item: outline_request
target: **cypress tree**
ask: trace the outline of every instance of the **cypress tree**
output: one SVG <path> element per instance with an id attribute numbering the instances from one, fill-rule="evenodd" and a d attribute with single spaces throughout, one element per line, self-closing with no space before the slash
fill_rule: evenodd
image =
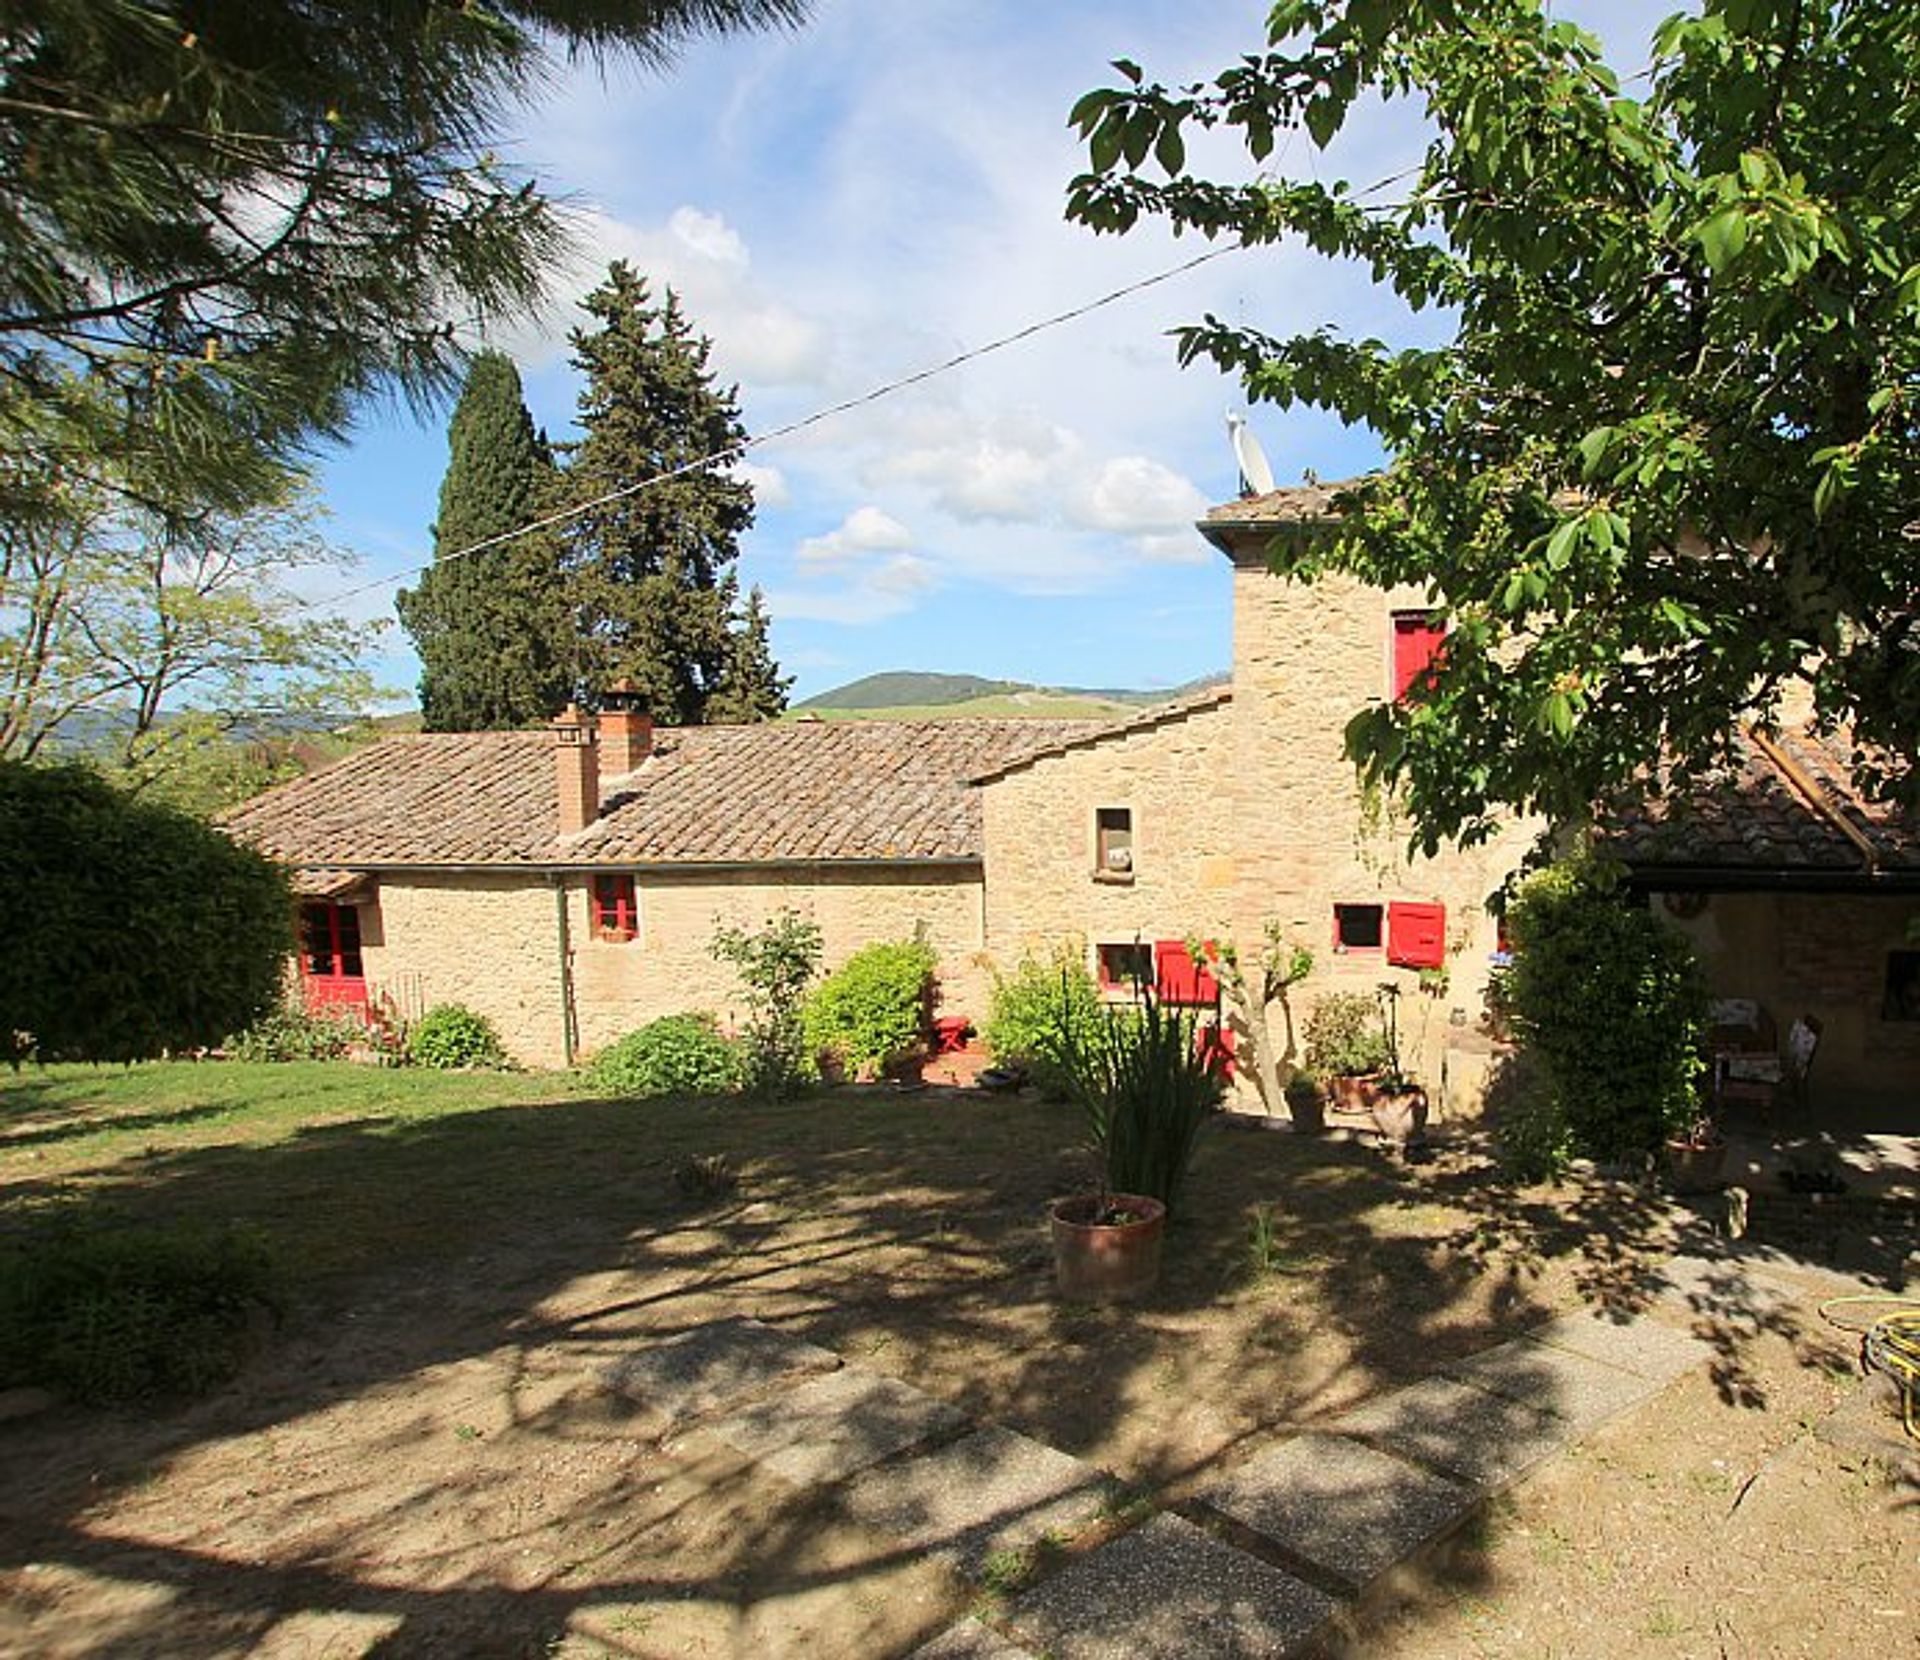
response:
<path id="1" fill-rule="evenodd" d="M 586 377 L 578 402 L 582 439 L 568 449 L 567 500 L 590 503 L 649 479 L 660 481 L 589 508 L 565 526 L 572 596 L 579 625 L 576 694 L 589 705 L 603 686 L 624 675 L 646 694 L 659 721 L 694 725 L 713 718 L 747 718 L 780 707 L 785 693 L 767 649 L 764 607 L 751 602 L 745 622 L 735 621 L 737 540 L 753 522 L 752 490 L 745 482 L 711 466 L 663 477 L 690 462 L 732 449 L 744 440 L 735 388 L 717 387 L 708 366 L 711 343 L 692 328 L 671 289 L 655 304 L 644 279 L 616 260 L 603 284 L 582 303 L 594 325 L 572 331 L 573 363 Z M 757 634 L 757 646 L 736 644 L 740 630 Z"/>
<path id="2" fill-rule="evenodd" d="M 535 724 L 558 712 L 568 695 L 569 627 L 555 539 L 540 531 L 464 557 L 450 558 L 482 541 L 522 527 L 550 510 L 555 493 L 552 459 L 523 402 L 520 378 L 511 360 L 494 351 L 475 358 L 449 427 L 450 458 L 434 527 L 435 561 L 414 590 L 398 595 L 398 611 L 422 659 L 421 697 L 423 725 L 429 731 L 504 729 Z"/>
<path id="3" fill-rule="evenodd" d="M 750 590 L 743 610 L 739 612 L 728 636 L 728 648 L 718 688 L 708 702 L 707 715 L 708 722 L 753 722 L 773 718 L 785 710 L 792 678 L 780 674 L 771 650 L 769 619 L 761 590 L 756 586 Z"/>

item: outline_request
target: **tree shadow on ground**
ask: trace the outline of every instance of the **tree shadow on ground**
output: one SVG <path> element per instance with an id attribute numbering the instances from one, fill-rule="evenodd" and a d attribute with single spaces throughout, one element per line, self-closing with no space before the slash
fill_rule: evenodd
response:
<path id="1" fill-rule="evenodd" d="M 771 1651 L 809 1641 L 846 1653 L 900 1654 L 965 1611 L 976 1592 L 917 1552 L 848 1521 L 833 1487 L 796 1492 L 700 1437 L 682 1438 L 596 1381 L 625 1353 L 720 1318 L 745 1314 L 1113 1472 L 1134 1492 L 1199 1516 L 1198 1488 L 1252 1450 L 1517 1334 L 1582 1299 L 1626 1313 L 1645 1306 L 1644 1264 L 1672 1241 L 1630 1194 L 1507 1189 L 1473 1156 L 1413 1168 L 1357 1143 L 1217 1130 L 1203 1146 L 1158 1290 L 1136 1306 L 1077 1307 L 1055 1297 L 1041 1216 L 1048 1199 L 1088 1181 L 1067 1115 L 1029 1101 L 853 1092 L 778 1109 L 575 1101 L 430 1118 L 319 1124 L 276 1144 L 164 1148 L 84 1174 L 89 1194 L 129 1215 L 254 1223 L 273 1235 L 301 1272 L 300 1310 L 272 1349 L 225 1393 L 156 1417 L 60 1414 L 0 1431 L 0 1537 L 22 1640 L 50 1619 L 70 1635 L 75 1586 L 89 1587 L 92 1654 L 222 1655 L 255 1644 L 290 1620 L 328 1620 L 380 1654 L 542 1654 L 582 1630 L 603 1651 L 653 1653 L 695 1640 Z M 708 1209 L 687 1202 L 671 1179 L 685 1158 L 725 1151 L 745 1170 L 740 1195 Z M 1435 1581 L 1454 1590 L 1478 1584 L 1485 1566 L 1468 1548 L 1434 1560 Z M 1376 1512 L 1391 1496 L 1357 1493 L 1356 1517 Z M 12 1185 L 16 1202 L 45 1196 L 31 1180 Z"/>

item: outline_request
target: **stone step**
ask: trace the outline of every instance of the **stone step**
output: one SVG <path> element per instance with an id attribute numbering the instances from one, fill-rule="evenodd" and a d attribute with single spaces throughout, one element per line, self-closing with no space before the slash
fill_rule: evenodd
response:
<path id="1" fill-rule="evenodd" d="M 989 1559 L 998 1553 L 1028 1549 L 1050 1533 L 1065 1537 L 1095 1518 L 1119 1488 L 1104 1472 L 1013 1431 L 989 1425 L 945 1446 L 857 1477 L 844 1496 L 844 1508 L 852 1518 L 890 1534 L 974 1580 L 983 1578 Z"/>
<path id="2" fill-rule="evenodd" d="M 1007 1621 L 1019 1639 L 1054 1660 L 1151 1660 L 1205 1656 L 1212 1660 L 1279 1660 L 1308 1651 L 1340 1607 L 1321 1591 L 1171 1515 L 1163 1514 L 1080 1558 L 1013 1601 Z"/>
<path id="3" fill-rule="evenodd" d="M 1473 1489 L 1346 1437 L 1311 1431 L 1264 1452 L 1197 1495 L 1201 1501 L 1284 1550 L 1358 1590 L 1391 1567 L 1451 1530 L 1477 1503 Z"/>

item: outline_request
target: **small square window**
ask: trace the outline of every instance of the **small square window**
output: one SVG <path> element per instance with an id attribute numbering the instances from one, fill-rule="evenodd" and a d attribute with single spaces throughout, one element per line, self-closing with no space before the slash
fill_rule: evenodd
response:
<path id="1" fill-rule="evenodd" d="M 636 939 L 638 931 L 637 900 L 634 877 L 630 875 L 597 875 L 591 878 L 591 898 L 593 931 L 596 938 L 604 941 L 624 942 Z"/>
<path id="2" fill-rule="evenodd" d="M 1122 807 L 1104 807 L 1096 810 L 1096 869 L 1099 874 L 1110 877 L 1131 877 L 1134 866 L 1133 837 L 1131 809 Z"/>
<path id="3" fill-rule="evenodd" d="M 1383 942 L 1383 906 L 1379 904 L 1336 904 L 1334 908 L 1334 948 L 1336 952 L 1376 951 L 1381 949 Z"/>
<path id="4" fill-rule="evenodd" d="M 1141 985 L 1152 985 L 1154 975 L 1152 947 L 1144 943 L 1134 942 L 1125 944 L 1101 944 L 1096 948 L 1099 984 L 1103 990 L 1131 992 Z"/>
<path id="5" fill-rule="evenodd" d="M 1881 1018 L 1885 1021 L 1920 1022 L 1920 950 L 1894 950 L 1888 955 Z"/>

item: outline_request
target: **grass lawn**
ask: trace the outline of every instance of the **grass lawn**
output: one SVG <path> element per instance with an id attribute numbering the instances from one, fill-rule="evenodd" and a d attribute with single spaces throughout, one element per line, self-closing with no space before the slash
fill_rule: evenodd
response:
<path id="1" fill-rule="evenodd" d="M 202 1403 L 146 1417 L 58 1411 L 0 1432 L 0 1563 L 41 1563 L 38 1577 L 0 1570 L 0 1652 L 236 1654 L 304 1641 L 313 1653 L 903 1653 L 964 1610 L 972 1592 L 851 1527 L 826 1495 L 789 1492 L 698 1441 L 664 1440 L 595 1381 L 632 1346 L 729 1314 L 755 1316 L 1098 1465 L 1171 1506 L 1250 1452 L 1580 1303 L 1642 1307 L 1637 1269 L 1669 1243 L 1665 1210 L 1619 1187 L 1511 1188 L 1470 1144 L 1407 1167 L 1369 1146 L 1218 1125 L 1205 1134 L 1157 1292 L 1134 1308 L 1075 1307 L 1053 1293 L 1043 1206 L 1089 1177 L 1070 1112 L 1029 1098 L 845 1089 L 789 1104 L 606 1101 L 562 1075 L 443 1075 L 352 1066 L 203 1064 L 20 1072 L 0 1085 L 0 1227 L 61 1204 L 255 1225 L 270 1238 L 292 1281 L 292 1318 L 237 1382 Z M 1718 1357 L 1598 1453 L 1528 1487 L 1554 1496 L 1552 1517 L 1504 1505 L 1477 1554 L 1379 1654 L 1666 1652 L 1653 1638 L 1586 1649 L 1575 1617 L 1614 1604 L 1655 1635 L 1694 1616 L 1674 1599 L 1727 1549 L 1699 1518 L 1735 1480 L 1799 1442 L 1801 1421 L 1831 1407 L 1845 1348 L 1772 1328 L 1725 1332 Z M 1752 1545 L 1757 1560 L 1826 1531 L 1855 1540 L 1849 1566 L 1865 1602 L 1898 1600 L 1875 1491 L 1849 1476 L 1830 1494 L 1806 1481 Z M 673 1173 L 688 1157 L 721 1152 L 742 1170 L 738 1194 L 704 1205 L 680 1192 Z M 1852 1641 L 1877 1633 L 1870 1610 L 1836 1624 L 1816 1582 L 1803 1602 L 1779 1592 L 1782 1623 L 1814 1610 Z"/>

